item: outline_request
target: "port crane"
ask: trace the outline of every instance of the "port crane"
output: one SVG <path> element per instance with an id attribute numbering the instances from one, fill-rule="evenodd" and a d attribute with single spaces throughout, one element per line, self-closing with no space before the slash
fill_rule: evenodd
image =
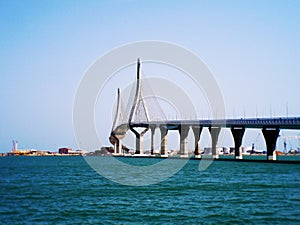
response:
<path id="1" fill-rule="evenodd" d="M 257 147 L 257 143 L 259 136 L 260 138 L 261 133 L 258 133 L 255 139 L 252 143 L 252 151 L 254 151 L 255 147 L 256 145 Z"/>
<path id="2" fill-rule="evenodd" d="M 284 149 L 285 154 L 287 151 L 287 140 L 289 140 L 289 144 L 291 147 L 291 151 L 292 149 L 291 139 L 292 140 L 298 140 L 298 150 L 300 146 L 300 134 L 298 135 L 280 135 L 279 138 L 283 139 Z"/>

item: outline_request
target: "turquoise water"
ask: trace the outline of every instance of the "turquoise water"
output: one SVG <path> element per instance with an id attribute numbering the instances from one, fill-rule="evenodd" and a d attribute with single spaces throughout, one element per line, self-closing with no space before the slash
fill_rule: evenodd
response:
<path id="1" fill-rule="evenodd" d="M 143 224 L 197 224 L 201 223 L 216 224 L 300 224 L 300 165 L 290 164 L 277 164 L 246 162 L 229 162 L 215 161 L 206 171 L 198 172 L 199 161 L 189 161 L 187 165 L 174 176 L 161 183 L 149 186 L 141 187 L 124 186 L 112 182 L 98 175 L 95 171 L 91 169 L 82 157 L 0 157 L 0 164 L 0 224 L 126 224 L 130 223 Z M 152 164 L 155 159 L 126 158 L 122 160 L 132 164 L 139 165 Z"/>
<path id="2" fill-rule="evenodd" d="M 300 161 L 300 156 L 299 154 L 297 155 L 276 155 L 277 161 Z M 252 160 L 265 160 L 267 159 L 266 155 L 243 155 L 243 159 Z M 219 158 L 222 159 L 222 158 L 227 159 L 232 159 L 235 157 L 232 155 L 220 155 Z"/>

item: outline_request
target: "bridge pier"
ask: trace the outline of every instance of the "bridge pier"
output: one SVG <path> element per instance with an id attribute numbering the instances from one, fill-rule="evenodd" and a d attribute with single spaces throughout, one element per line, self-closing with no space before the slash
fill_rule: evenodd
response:
<path id="1" fill-rule="evenodd" d="M 122 142 L 120 139 L 117 147 L 118 147 L 118 150 L 119 154 L 123 154 Z"/>
<path id="2" fill-rule="evenodd" d="M 180 156 L 185 157 L 189 156 L 188 155 L 187 142 L 187 140 L 189 129 L 190 127 L 187 125 L 181 125 L 179 126 L 180 142 Z"/>
<path id="3" fill-rule="evenodd" d="M 194 153 L 196 158 L 200 158 L 200 138 L 203 127 L 201 126 L 192 126 L 193 134 L 194 134 L 195 144 Z"/>
<path id="4" fill-rule="evenodd" d="M 276 147 L 277 138 L 278 138 L 280 130 L 279 127 L 267 128 L 269 127 L 264 127 L 262 130 L 262 132 L 264 136 L 267 148 L 267 160 L 276 160 L 276 154 L 274 151 Z"/>
<path id="5" fill-rule="evenodd" d="M 109 139 L 112 144 L 113 144 L 114 148 L 114 154 L 118 155 L 122 153 L 122 147 L 121 138 L 113 132 L 111 132 L 111 135 Z"/>
<path id="6" fill-rule="evenodd" d="M 167 156 L 168 154 L 168 149 L 167 136 L 168 130 L 167 128 L 163 126 L 159 126 L 159 127 L 161 134 L 161 155 L 163 156 Z"/>
<path id="7" fill-rule="evenodd" d="M 241 126 L 243 127 L 231 127 L 231 131 L 234 139 L 235 153 L 235 158 L 238 159 L 242 159 L 243 155 L 242 157 L 242 150 L 241 148 L 243 136 L 245 131 L 245 127 Z"/>
<path id="8" fill-rule="evenodd" d="M 221 127 L 215 127 L 209 126 L 209 130 L 211 135 L 212 143 L 212 157 L 215 158 L 219 158 L 219 155 L 217 151 L 217 144 L 220 131 L 221 131 Z"/>
<path id="9" fill-rule="evenodd" d="M 156 128 L 156 125 L 150 125 L 151 137 L 151 155 L 154 155 L 154 151 L 155 145 L 154 137 Z"/>
<path id="10" fill-rule="evenodd" d="M 114 154 L 118 154 L 118 149 L 117 142 L 115 142 L 114 145 Z"/>
<path id="11" fill-rule="evenodd" d="M 135 154 L 144 154 L 144 147 L 143 138 L 144 134 L 150 129 L 148 127 L 146 128 L 140 133 L 138 131 L 134 130 L 135 129 L 131 127 L 130 130 L 135 134 L 136 138 L 136 150 Z"/>
<path id="12" fill-rule="evenodd" d="M 122 145 L 121 140 L 120 140 L 116 138 L 116 140 L 114 146 L 114 154 L 122 154 Z"/>

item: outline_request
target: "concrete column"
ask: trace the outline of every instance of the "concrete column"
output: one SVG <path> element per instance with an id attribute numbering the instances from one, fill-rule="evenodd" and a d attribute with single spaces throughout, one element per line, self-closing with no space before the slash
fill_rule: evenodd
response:
<path id="1" fill-rule="evenodd" d="M 168 155 L 168 148 L 167 137 L 168 129 L 164 126 L 160 125 L 162 126 L 159 126 L 159 127 L 161 134 L 161 155 Z"/>
<path id="2" fill-rule="evenodd" d="M 118 154 L 117 153 L 118 150 L 116 140 L 114 143 L 114 154 Z"/>
<path id="3" fill-rule="evenodd" d="M 150 125 L 151 135 L 151 155 L 154 155 L 155 142 L 154 137 L 155 133 L 156 125 Z"/>
<path id="4" fill-rule="evenodd" d="M 144 135 L 149 129 L 148 127 L 146 128 L 140 133 L 138 131 L 134 130 L 135 129 L 131 127 L 130 130 L 135 134 L 136 138 L 136 150 L 135 154 L 144 154 L 143 135 L 144 137 Z"/>
<path id="5" fill-rule="evenodd" d="M 187 141 L 188 134 L 189 130 L 190 127 L 187 125 L 181 125 L 179 126 L 180 142 L 180 156 L 186 157 L 188 156 Z"/>
<path id="6" fill-rule="evenodd" d="M 280 130 L 279 127 L 270 128 L 266 128 L 266 127 L 262 129 L 262 132 L 264 136 L 267 148 L 267 160 L 276 160 L 276 153 L 274 152 L 276 147 L 276 142 L 279 135 Z"/>
<path id="7" fill-rule="evenodd" d="M 194 147 L 195 152 L 194 150 L 195 157 L 199 157 L 200 155 L 200 138 L 203 127 L 201 126 L 192 126 L 192 129 L 194 134 L 195 146 L 194 144 L 195 148 Z"/>
<path id="8" fill-rule="evenodd" d="M 123 154 L 122 147 L 122 142 L 119 138 L 117 145 L 118 151 L 119 154 Z"/>
<path id="9" fill-rule="evenodd" d="M 144 152 L 143 140 L 143 136 L 139 134 L 136 134 L 136 150 L 135 154 L 143 154 Z"/>
<path id="10" fill-rule="evenodd" d="M 241 148 L 243 136 L 245 131 L 245 127 L 232 127 L 231 130 L 234 139 L 235 153 L 235 158 L 238 159 L 242 159 L 242 150 Z"/>
<path id="11" fill-rule="evenodd" d="M 114 154 L 120 154 L 121 152 L 122 147 L 121 140 L 115 136 L 111 136 L 112 140 L 113 138 L 114 144 Z"/>
<path id="12" fill-rule="evenodd" d="M 218 137 L 221 130 L 221 127 L 214 127 L 210 126 L 209 129 L 211 135 L 212 143 L 212 157 L 215 158 L 219 158 L 218 152 L 217 151 L 217 147 Z"/>

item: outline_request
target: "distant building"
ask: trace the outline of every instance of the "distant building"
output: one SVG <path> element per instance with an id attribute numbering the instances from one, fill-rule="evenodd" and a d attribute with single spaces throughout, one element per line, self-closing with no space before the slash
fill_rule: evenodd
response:
<path id="1" fill-rule="evenodd" d="M 59 154 L 69 154 L 69 152 L 72 152 L 72 149 L 70 148 L 59 148 Z"/>

